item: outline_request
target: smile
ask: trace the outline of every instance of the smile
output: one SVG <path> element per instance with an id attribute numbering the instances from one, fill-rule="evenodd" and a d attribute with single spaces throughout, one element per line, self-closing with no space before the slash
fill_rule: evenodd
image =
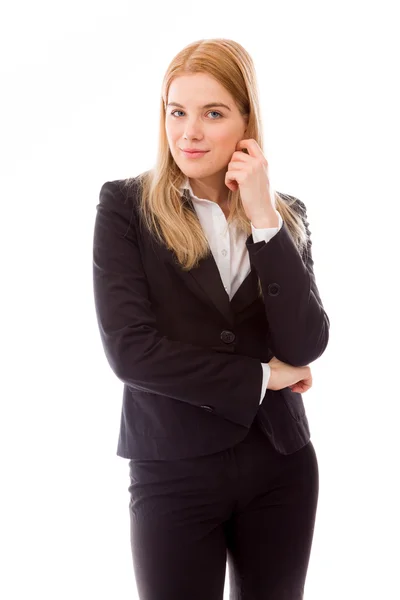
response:
<path id="1" fill-rule="evenodd" d="M 190 158 L 198 158 L 203 156 L 209 151 L 194 152 L 190 152 L 182 150 L 183 153 L 185 157 Z"/>

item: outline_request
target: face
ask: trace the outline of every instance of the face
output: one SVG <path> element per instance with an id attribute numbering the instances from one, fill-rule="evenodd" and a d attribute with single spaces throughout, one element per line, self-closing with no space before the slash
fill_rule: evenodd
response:
<path id="1" fill-rule="evenodd" d="M 245 138 L 247 122 L 238 109 L 231 95 L 220 83 L 206 73 L 197 73 L 176 77 L 170 85 L 166 110 L 166 132 L 171 153 L 178 166 L 187 176 L 196 195 L 222 203 L 227 197 L 229 191 L 224 181 L 228 165 L 239 141 Z M 190 158 L 181 150 L 187 148 L 207 151 L 198 158 Z M 171 105 L 178 102 L 181 106 Z M 217 106 L 222 103 L 227 106 Z"/>

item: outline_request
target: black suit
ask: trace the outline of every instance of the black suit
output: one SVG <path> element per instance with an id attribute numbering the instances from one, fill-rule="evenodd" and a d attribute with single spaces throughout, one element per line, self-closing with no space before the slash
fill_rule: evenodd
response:
<path id="1" fill-rule="evenodd" d="M 246 241 L 252 269 L 230 302 L 212 254 L 189 272 L 183 271 L 176 261 L 173 253 L 150 237 L 143 224 L 139 224 L 137 186 L 128 194 L 122 187 L 122 180 L 104 183 L 101 189 L 94 230 L 93 263 L 95 305 L 101 337 L 106 355 L 113 371 L 124 384 L 121 424 L 117 455 L 127 458 L 169 459 L 205 455 L 232 446 L 244 438 L 254 419 L 280 453 L 289 454 L 304 446 L 311 436 L 301 394 L 292 392 L 288 387 L 277 391 L 267 390 L 263 402 L 259 405 L 262 377 L 261 361 L 268 362 L 273 356 L 294 366 L 307 365 L 322 355 L 329 341 L 329 319 L 323 307 L 314 276 L 310 238 L 307 249 L 301 257 L 285 224 L 270 241 L 253 243 L 251 234 Z M 305 205 L 298 199 L 294 206 L 306 220 Z M 258 295 L 257 272 L 262 283 L 264 302 Z M 195 211 L 185 191 L 184 196 Z"/>
<path id="2" fill-rule="evenodd" d="M 314 278 L 310 239 L 302 257 L 296 248 L 285 224 L 270 241 L 253 243 L 251 234 L 246 241 L 252 269 L 230 302 L 212 254 L 189 272 L 184 272 L 168 249 L 151 238 L 139 221 L 137 185 L 128 195 L 121 180 L 105 183 L 101 188 L 94 233 L 94 285 L 95 303 L 102 342 L 110 365 L 124 385 L 122 415 L 117 455 L 131 459 L 130 509 L 132 550 L 141 600 L 222 600 L 227 547 L 231 561 L 231 586 L 243 599 L 299 600 L 302 596 L 311 545 L 318 491 L 318 467 L 301 396 L 287 388 L 277 391 L 268 390 L 260 406 L 262 375 L 261 362 L 268 362 L 272 356 L 295 366 L 307 365 L 322 355 L 328 343 L 329 321 L 323 307 Z M 305 205 L 298 199 L 295 206 L 307 224 Z M 258 296 L 257 273 L 262 281 L 264 300 Z M 185 190 L 184 198 L 195 213 L 193 205 Z"/>

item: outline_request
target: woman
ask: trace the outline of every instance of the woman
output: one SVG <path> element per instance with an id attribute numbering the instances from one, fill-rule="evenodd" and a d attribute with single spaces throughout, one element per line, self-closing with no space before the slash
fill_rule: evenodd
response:
<path id="1" fill-rule="evenodd" d="M 303 599 L 318 497 L 318 467 L 301 395 L 313 384 L 309 364 L 323 354 L 329 338 L 329 319 L 323 307 L 315 279 L 305 203 L 294 197 L 274 191 L 270 181 L 267 161 L 262 152 L 261 119 L 253 61 L 243 47 L 232 40 L 216 39 L 196 41 L 183 49 L 171 62 L 163 83 L 158 154 L 154 168 L 133 178 L 106 182 L 101 189 L 95 224 L 93 255 L 95 305 L 101 338 L 109 364 L 124 386 L 117 455 L 130 459 L 130 514 L 132 555 L 139 597 L 143 600 L 222 600 L 227 558 L 232 598 L 282 600 Z"/>

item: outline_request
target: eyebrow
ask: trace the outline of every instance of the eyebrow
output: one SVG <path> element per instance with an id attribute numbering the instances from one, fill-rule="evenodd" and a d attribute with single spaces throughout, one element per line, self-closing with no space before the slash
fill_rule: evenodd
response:
<path id="1" fill-rule="evenodd" d="M 231 110 L 230 107 L 225 104 L 218 102 L 213 102 L 207 104 L 200 108 L 203 108 L 222 107 L 229 109 L 227 110 Z M 176 102 L 171 102 L 166 105 L 168 106 L 176 106 L 180 108 L 184 108 L 185 107 L 181 104 Z"/>

